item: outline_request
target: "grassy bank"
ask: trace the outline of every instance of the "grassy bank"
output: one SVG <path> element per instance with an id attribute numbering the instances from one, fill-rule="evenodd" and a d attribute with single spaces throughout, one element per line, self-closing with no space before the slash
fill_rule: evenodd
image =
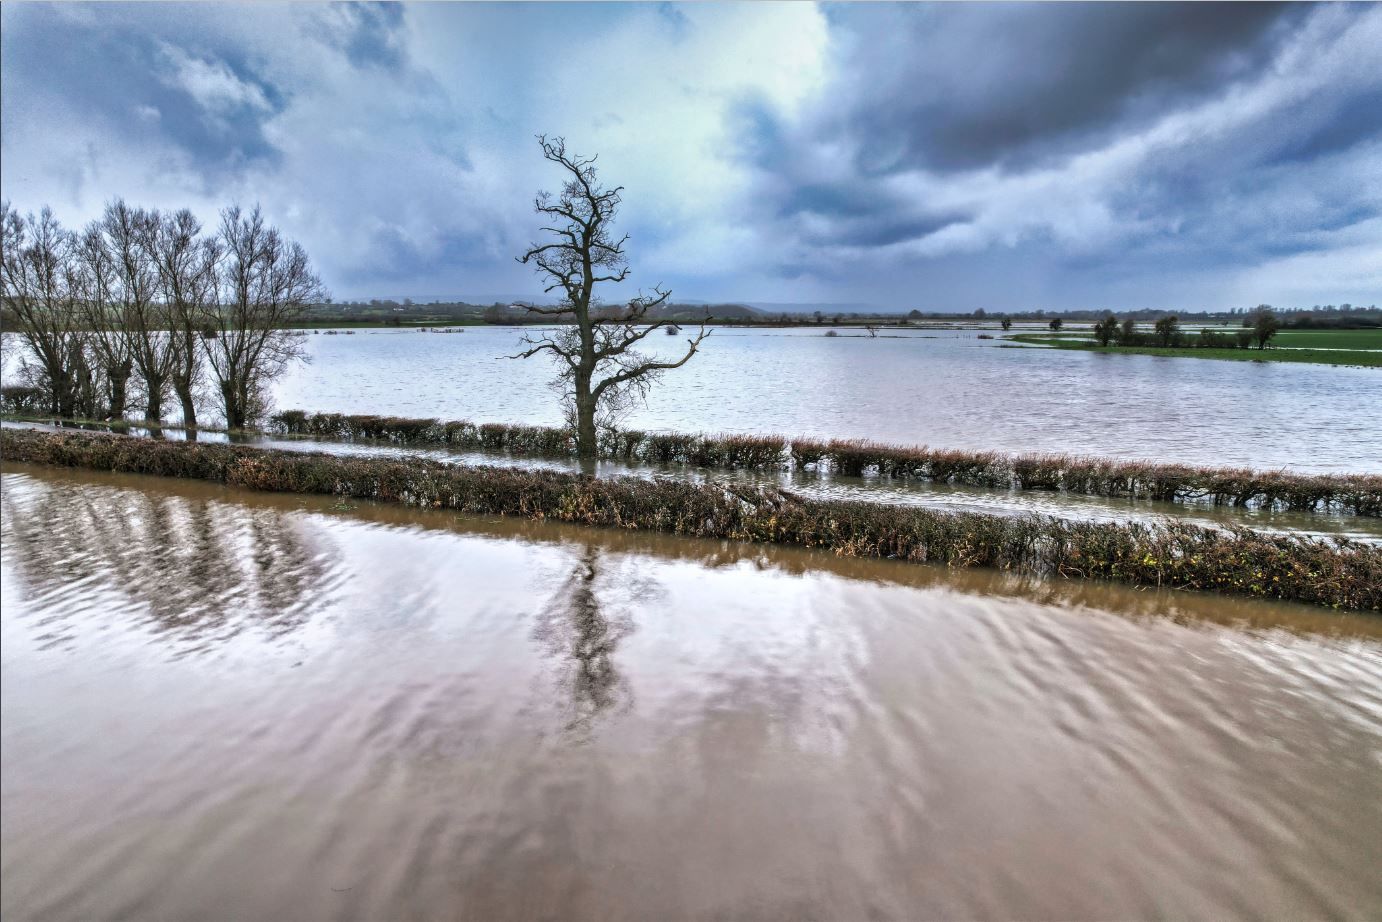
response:
<path id="1" fill-rule="evenodd" d="M 153 441 L 125 436 L 0 430 L 0 456 L 13 461 L 198 479 L 256 490 L 341 496 L 453 510 L 714 538 L 827 548 L 845 556 L 892 558 L 962 567 L 985 566 L 1065 578 L 1106 578 L 1134 585 L 1214 591 L 1300 601 L 1337 608 L 1382 611 L 1382 549 L 1348 542 L 1262 534 L 1243 529 L 1217 530 L 1168 521 L 1158 525 L 1079 522 L 1036 516 L 1012 517 L 845 501 L 806 500 L 772 488 L 697 484 L 675 479 L 599 479 L 564 473 L 489 467 L 456 467 L 418 458 L 352 458 L 225 445 Z"/>
<path id="2" fill-rule="evenodd" d="M 1308 348 L 1354 350 L 1382 350 L 1382 329 L 1281 329 L 1272 340 L 1272 345 L 1293 348 Z"/>
<path id="3" fill-rule="evenodd" d="M 310 318 L 295 323 L 288 329 L 311 330 L 342 329 L 365 329 L 385 331 L 410 330 L 429 328 L 474 327 L 488 325 L 481 319 L 442 319 L 434 320 L 412 319 L 390 322 L 375 320 L 337 320 L 321 318 Z"/>
<path id="4" fill-rule="evenodd" d="M 1241 361 L 1263 361 L 1370 367 L 1382 367 L 1382 351 L 1369 351 L 1326 348 L 1287 348 L 1249 349 L 1135 346 L 1100 346 L 1091 338 L 1075 338 L 1075 334 L 1022 333 L 1004 337 L 1011 341 L 1060 349 L 1087 351 L 1101 353 Z"/>
<path id="5" fill-rule="evenodd" d="M 1122 461 L 1060 454 L 1018 455 L 899 446 L 865 441 L 792 439 L 781 436 L 715 435 L 625 431 L 605 434 L 599 446 L 603 457 L 616 460 L 735 469 L 773 469 L 785 467 L 833 471 L 854 477 L 871 472 L 890 477 L 987 488 L 1063 491 L 1088 495 L 1285 508 L 1302 511 L 1332 509 L 1363 516 L 1382 516 L 1382 475 L 1314 475 Z M 407 445 L 437 445 L 535 455 L 564 456 L 574 451 L 570 432 L 558 428 L 342 414 L 314 414 L 294 410 L 277 414 L 270 419 L 275 432 L 332 439 L 372 439 Z"/>

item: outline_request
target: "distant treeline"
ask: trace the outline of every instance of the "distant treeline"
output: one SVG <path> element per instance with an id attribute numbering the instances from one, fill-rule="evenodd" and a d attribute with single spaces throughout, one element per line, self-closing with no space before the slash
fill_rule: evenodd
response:
<path id="1" fill-rule="evenodd" d="M 830 550 L 842 556 L 885 558 L 961 567 L 982 566 L 1062 578 L 1104 578 L 1138 586 L 1211 591 L 1291 600 L 1337 608 L 1382 611 L 1382 548 L 1355 542 L 1202 527 L 1168 520 L 1157 524 L 1068 521 L 1046 516 L 943 512 L 913 506 L 806 499 L 771 487 L 693 482 L 674 478 L 597 478 L 551 471 L 449 465 L 421 458 L 365 458 L 108 435 L 53 433 L 7 429 L 0 431 L 0 454 L 8 461 L 199 479 L 255 490 L 339 496 L 480 514 L 663 532 L 704 538 L 786 544 Z"/>
<path id="2" fill-rule="evenodd" d="M 1060 311 L 1039 310 L 1002 312 L 981 309 L 966 313 L 931 311 L 828 311 L 794 312 L 756 308 L 740 303 L 725 302 L 710 304 L 671 303 L 646 318 L 651 322 L 665 318 L 690 323 L 705 321 L 728 325 L 835 325 L 861 323 L 897 324 L 913 322 L 994 322 L 1006 319 L 1013 322 L 1048 323 L 1052 320 L 1093 323 L 1110 314 L 1137 323 L 1150 323 L 1172 314 L 1191 324 L 1235 324 L 1264 309 L 1275 312 L 1283 328 L 1316 329 L 1382 328 L 1382 310 L 1376 306 L 1328 305 L 1304 309 L 1277 310 L 1269 305 L 1211 311 L 1190 312 L 1148 308 L 1119 311 L 1085 309 Z M 303 318 L 305 322 L 323 324 L 335 322 L 391 325 L 437 323 L 484 323 L 500 325 L 551 324 L 554 318 L 528 311 L 522 302 L 479 304 L 457 301 L 416 302 L 412 300 L 372 299 L 365 301 L 335 301 L 310 305 Z M 616 316 L 621 307 L 611 304 L 601 310 L 605 315 Z"/>
<path id="3" fill-rule="evenodd" d="M 384 326 L 421 325 L 432 323 L 480 323 L 500 325 L 552 324 L 563 319 L 529 310 L 522 302 L 481 304 L 437 301 L 426 303 L 374 299 L 366 302 L 334 302 L 311 305 L 303 316 L 304 322 L 315 324 L 346 323 L 380 324 Z M 665 320 L 699 324 L 709 316 L 719 322 L 743 321 L 758 318 L 759 312 L 739 304 L 691 304 L 669 303 L 649 310 L 643 319 L 649 323 Z M 592 316 L 617 317 L 625 309 L 618 304 L 592 310 Z"/>
<path id="4" fill-rule="evenodd" d="M 1093 334 L 1098 345 L 1106 347 L 1113 344 L 1125 347 L 1235 349 L 1265 349 L 1280 327 L 1280 321 L 1272 310 L 1264 305 L 1241 318 L 1241 328 L 1233 334 L 1203 326 L 1193 337 L 1180 329 L 1180 317 L 1173 314 L 1160 317 L 1154 321 L 1151 332 L 1138 331 L 1136 320 L 1130 317 L 1121 320 L 1112 313 L 1106 314 L 1093 325 Z M 1063 321 L 1059 317 L 1048 324 L 1052 330 L 1060 330 Z"/>
<path id="5" fill-rule="evenodd" d="M 1054 320 L 1095 323 L 1109 316 L 1136 323 L 1153 323 L 1170 315 L 1193 324 L 1239 324 L 1249 327 L 1257 314 L 1270 313 L 1277 317 L 1282 327 L 1305 329 L 1350 329 L 1382 327 L 1382 310 L 1375 305 L 1364 306 L 1347 304 L 1317 306 L 1307 309 L 1279 309 L 1265 303 L 1249 308 L 1233 308 L 1220 311 L 1188 311 L 1150 308 L 1115 311 L 1110 309 L 1053 311 L 1042 310 L 1007 312 L 991 312 L 980 309 L 968 314 L 911 311 L 906 317 L 913 320 L 941 321 L 962 319 L 987 321 L 1002 320 L 1031 323 L 1049 323 Z"/>
<path id="6" fill-rule="evenodd" d="M 606 429 L 600 434 L 599 455 L 608 459 L 657 464 L 683 464 L 710 468 L 771 470 L 793 468 L 858 476 L 867 474 L 988 488 L 1028 490 L 1060 490 L 1079 494 L 1306 510 L 1334 509 L 1364 516 L 1382 516 L 1382 475 L 1311 475 L 1104 459 L 1061 454 L 1018 455 L 891 445 L 859 440 L 788 439 L 779 435 L 713 435 Z M 562 428 L 324 413 L 290 410 L 275 414 L 269 419 L 275 432 L 332 439 L 373 439 L 406 445 L 437 445 L 531 455 L 568 456 L 574 453 L 573 433 Z"/>

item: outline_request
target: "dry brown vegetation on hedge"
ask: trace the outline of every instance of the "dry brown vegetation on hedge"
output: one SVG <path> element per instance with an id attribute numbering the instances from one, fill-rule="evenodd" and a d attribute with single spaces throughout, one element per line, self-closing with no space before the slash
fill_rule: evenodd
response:
<path id="1" fill-rule="evenodd" d="M 1382 475 L 1317 475 L 1115 460 L 1064 454 L 1007 455 L 996 453 L 899 446 L 860 440 L 823 440 L 770 436 L 652 433 L 630 430 L 603 433 L 599 446 L 601 457 L 637 462 L 745 469 L 797 468 L 855 476 L 868 474 L 977 487 L 1028 490 L 1057 490 L 1090 495 L 1308 510 L 1332 510 L 1370 517 L 1382 516 Z M 572 433 L 558 428 L 342 414 L 310 413 L 293 409 L 270 418 L 276 431 L 335 439 L 371 438 L 401 444 L 432 444 L 524 454 L 558 456 L 574 454 Z"/>
<path id="2" fill-rule="evenodd" d="M 1244 529 L 1211 529 L 1168 520 L 1158 524 L 1067 521 L 1049 517 L 939 512 L 916 507 L 805 499 L 776 489 L 743 485 L 697 484 L 674 478 L 595 478 L 557 472 L 493 467 L 457 467 L 414 457 L 362 458 L 188 442 L 163 442 L 120 436 L 7 429 L 0 432 L 0 451 L 7 460 L 200 479 L 258 490 L 336 495 L 463 511 L 664 532 L 708 538 L 778 543 L 831 549 L 842 555 L 936 562 L 958 567 L 983 566 L 1070 578 L 1107 578 L 1135 585 L 1218 591 L 1364 610 L 1382 610 L 1382 548 L 1346 541 L 1263 534 Z"/>

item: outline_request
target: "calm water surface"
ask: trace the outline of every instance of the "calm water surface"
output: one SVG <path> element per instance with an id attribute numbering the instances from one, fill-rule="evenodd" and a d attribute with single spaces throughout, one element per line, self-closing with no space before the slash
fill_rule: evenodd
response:
<path id="1" fill-rule="evenodd" d="M 1060 451 L 1201 464 L 1374 472 L 1382 466 L 1382 370 L 1266 362 L 1214 361 L 1005 347 L 1001 340 L 979 340 L 975 331 L 924 330 L 874 339 L 850 329 L 831 339 L 815 329 L 765 330 L 716 329 L 690 364 L 671 373 L 627 423 L 631 427 L 693 431 L 773 432 L 1003 451 Z M 562 422 L 543 360 L 510 361 L 523 331 L 514 328 L 470 327 L 447 332 L 359 331 L 351 335 L 308 335 L 313 362 L 297 369 L 277 387 L 280 408 L 548 424 Z M 656 335 L 648 339 L 656 349 L 671 350 L 682 339 Z"/>
<path id="2" fill-rule="evenodd" d="M 5 919 L 393 919 L 958 918 L 1377 918 L 1382 908 L 1382 621 L 1285 605 L 1047 581 L 756 547 L 231 491 L 210 485 L 8 465 L 3 480 L 0 910 Z"/>

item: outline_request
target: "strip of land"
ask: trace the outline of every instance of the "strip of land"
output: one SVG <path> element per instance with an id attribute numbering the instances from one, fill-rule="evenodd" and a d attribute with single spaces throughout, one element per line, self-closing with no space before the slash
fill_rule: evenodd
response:
<path id="1" fill-rule="evenodd" d="M 1372 342 L 1358 335 L 1382 334 L 1382 331 L 1292 331 L 1295 335 L 1268 349 L 1252 349 L 1100 345 L 1088 334 L 1074 332 L 1066 333 L 1021 333 L 1005 336 L 1006 340 L 1034 346 L 1101 353 L 1242 361 L 1262 361 L 1369 367 L 1382 367 L 1382 348 L 1351 348 L 1333 343 Z M 1313 343 L 1308 337 L 1322 337 Z"/>
<path id="2" fill-rule="evenodd" d="M 622 462 L 729 470 L 802 470 L 856 477 L 865 475 L 984 489 L 1049 491 L 1105 497 L 1382 517 L 1382 474 L 1310 474 L 1237 468 L 1214 468 L 1059 454 L 1020 455 L 896 445 L 860 440 L 823 440 L 772 435 L 665 433 L 621 430 L 604 432 L 599 442 L 600 458 Z M 564 428 L 370 415 L 319 413 L 291 410 L 270 416 L 268 435 L 304 436 L 335 441 L 364 441 L 543 457 L 573 457 L 573 434 Z M 117 430 L 148 425 L 136 422 L 65 421 Z M 51 416 L 7 413 L 6 419 L 51 423 Z"/>
<path id="3" fill-rule="evenodd" d="M 845 556 L 891 558 L 961 567 L 985 566 L 1062 578 L 1105 578 L 1136 586 L 1202 590 L 1292 600 L 1336 608 L 1382 612 L 1382 548 L 1348 541 L 1265 534 L 1245 529 L 1212 529 L 1169 520 L 1157 524 L 1071 521 L 1043 516 L 999 516 L 850 501 L 811 500 L 765 486 L 700 484 L 672 478 L 596 478 L 552 471 L 491 467 L 457 467 L 415 457 L 363 458 L 189 442 L 165 442 L 119 435 L 0 429 L 0 456 L 9 461 L 198 479 L 256 490 L 331 495 L 490 515 L 501 515 L 723 539 L 820 547 Z"/>
<path id="4" fill-rule="evenodd" d="M 768 435 L 661 433 L 624 430 L 604 433 L 599 446 L 602 457 L 620 461 L 730 469 L 811 469 L 853 476 L 867 474 L 981 488 L 1060 491 L 1096 496 L 1288 509 L 1299 511 L 1335 511 L 1371 517 L 1382 516 L 1382 474 L 1318 475 L 1239 468 L 1213 468 L 1057 454 L 1020 455 L 896 445 L 860 440 L 824 440 Z M 270 417 L 275 433 L 347 440 L 368 439 L 399 444 L 432 444 L 457 448 L 567 457 L 575 451 L 571 432 L 560 428 L 288 410 Z"/>

